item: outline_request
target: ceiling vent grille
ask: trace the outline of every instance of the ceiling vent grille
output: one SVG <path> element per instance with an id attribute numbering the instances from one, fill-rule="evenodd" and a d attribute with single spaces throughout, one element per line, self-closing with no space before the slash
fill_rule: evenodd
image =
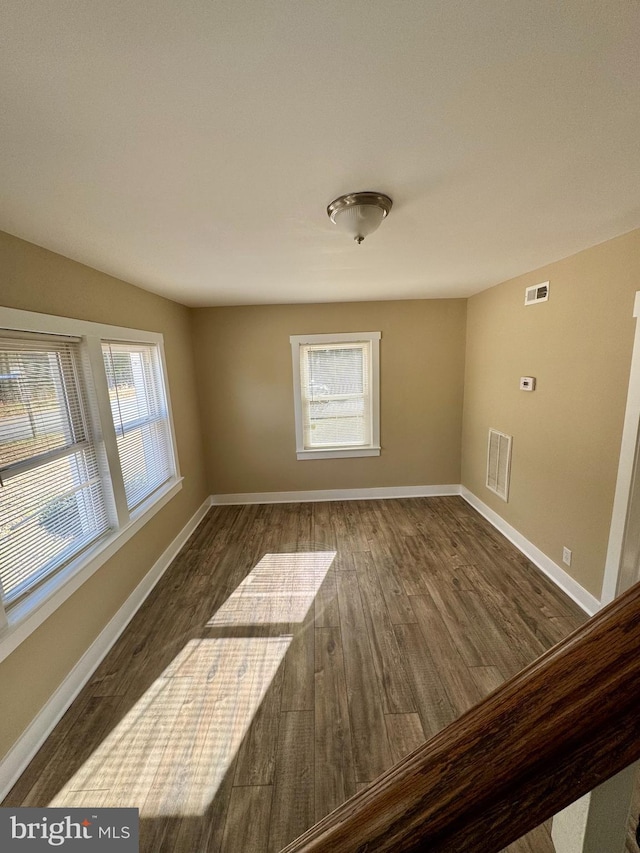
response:
<path id="1" fill-rule="evenodd" d="M 512 437 L 494 429 L 489 429 L 486 487 L 505 501 L 508 501 L 511 458 Z"/>
<path id="2" fill-rule="evenodd" d="M 549 281 L 534 285 L 526 288 L 525 293 L 525 306 L 547 301 L 549 297 Z"/>

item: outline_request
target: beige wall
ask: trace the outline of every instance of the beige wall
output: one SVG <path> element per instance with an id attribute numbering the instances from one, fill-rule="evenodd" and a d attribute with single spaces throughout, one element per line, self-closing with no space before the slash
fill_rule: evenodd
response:
<path id="1" fill-rule="evenodd" d="M 197 309 L 193 313 L 201 408 L 205 427 L 207 468 L 210 486 L 215 494 L 232 493 L 459 483 L 459 475 L 465 322 L 465 300 L 406 301 Z M 381 331 L 381 456 L 333 460 L 296 460 L 290 335 L 355 331 Z"/>
<path id="2" fill-rule="evenodd" d="M 637 231 L 492 289 L 470 299 L 189 309 L 15 238 L 0 234 L 0 305 L 163 332 L 181 468 L 185 478 L 183 490 L 0 666 L 0 756 L 11 746 L 157 558 L 209 494 L 463 483 L 559 564 L 564 544 L 573 549 L 572 575 L 587 589 L 599 597 L 607 542 L 635 324 L 631 316 L 635 291 L 640 288 L 640 235 Z M 289 335 L 351 331 L 381 331 L 382 455 L 374 458 L 296 461 Z M 484 487 L 487 431 L 490 425 L 514 435 L 511 499 L 506 505 Z M 551 279 L 550 302 L 524 308 L 524 286 Z M 532 395 L 517 390 L 520 375 L 535 375 L 539 386 Z M 204 454 L 198 417 L 203 424 Z"/>
<path id="3" fill-rule="evenodd" d="M 180 465 L 184 480 L 182 491 L 174 498 L 79 590 L 0 665 L 0 756 L 4 755 L 141 579 L 202 503 L 208 493 L 203 469 L 200 428 L 196 400 L 188 309 L 33 245 L 0 233 L 0 303 L 4 306 L 162 332 L 165 340 L 168 379 L 172 401 Z"/>
<path id="4" fill-rule="evenodd" d="M 564 545 L 573 550 L 573 565 L 566 570 L 593 595 L 600 597 L 617 469 L 635 325 L 632 315 L 635 291 L 640 289 L 640 231 L 636 231 L 483 292 L 469 300 L 461 482 L 561 566 Z M 487 432 L 490 426 L 513 435 L 511 490 L 507 504 L 485 489 Z M 524 287 L 550 279 L 550 301 L 525 308 Z M 519 376 L 535 375 L 538 389 L 532 393 L 518 391 Z"/>

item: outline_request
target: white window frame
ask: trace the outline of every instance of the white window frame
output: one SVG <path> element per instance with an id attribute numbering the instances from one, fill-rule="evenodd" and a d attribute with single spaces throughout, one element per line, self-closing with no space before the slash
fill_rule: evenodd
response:
<path id="1" fill-rule="evenodd" d="M 295 425 L 296 443 L 296 455 L 298 460 L 347 458 L 356 457 L 379 456 L 381 451 L 380 440 L 380 357 L 379 353 L 381 332 L 355 332 L 349 333 L 299 335 L 290 336 L 292 355 Z M 327 448 L 306 448 L 304 442 L 304 422 L 301 374 L 301 346 L 308 344 L 338 344 L 341 343 L 368 343 L 370 355 L 370 405 L 371 443 L 363 446 L 338 446 Z"/>
<path id="2" fill-rule="evenodd" d="M 9 308 L 0 307 L 0 328 L 18 332 L 80 337 L 90 418 L 97 444 L 106 463 L 103 481 L 105 498 L 112 528 L 108 533 L 37 586 L 14 606 L 6 611 L 0 600 L 0 662 L 35 630 L 181 490 L 182 481 L 179 468 L 162 333 L 133 329 Z M 169 480 L 131 511 L 128 509 L 117 446 L 101 345 L 104 340 L 157 344 L 162 373 L 167 410 L 173 473 Z"/>

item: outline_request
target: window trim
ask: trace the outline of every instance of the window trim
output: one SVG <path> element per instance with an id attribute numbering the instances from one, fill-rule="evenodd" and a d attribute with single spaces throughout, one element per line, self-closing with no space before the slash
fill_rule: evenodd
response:
<path id="1" fill-rule="evenodd" d="M 42 335 L 56 335 L 80 338 L 87 366 L 85 378 L 89 400 L 89 415 L 98 443 L 103 443 L 109 474 L 105 479 L 105 499 L 111 510 L 115 528 L 46 579 L 7 612 L 0 603 L 0 662 L 34 631 L 182 489 L 182 477 L 180 473 L 163 337 L 160 333 L 8 308 L 0 307 L 0 329 Z M 101 345 L 102 340 L 157 344 L 164 385 L 174 475 L 130 512 L 127 508 L 109 399 Z"/>
<path id="2" fill-rule="evenodd" d="M 292 358 L 296 451 L 297 460 L 326 459 L 379 456 L 381 451 L 380 440 L 380 365 L 379 349 L 381 336 L 381 332 L 355 332 L 349 333 L 295 335 L 290 336 Z M 370 374 L 370 387 L 371 442 L 367 445 L 354 447 L 350 446 L 339 446 L 327 448 L 305 448 L 304 443 L 304 434 L 300 354 L 301 345 L 312 344 L 364 343 L 369 343 L 371 355 Z"/>

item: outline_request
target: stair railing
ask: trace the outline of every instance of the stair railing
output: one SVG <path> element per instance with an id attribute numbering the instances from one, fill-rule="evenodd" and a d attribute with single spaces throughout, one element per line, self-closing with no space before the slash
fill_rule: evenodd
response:
<path id="1" fill-rule="evenodd" d="M 432 853 L 496 853 L 640 757 L 640 583 L 610 604 L 588 622 L 345 803 L 333 811 L 284 849 L 283 853 L 409 853 L 416 850 Z"/>

